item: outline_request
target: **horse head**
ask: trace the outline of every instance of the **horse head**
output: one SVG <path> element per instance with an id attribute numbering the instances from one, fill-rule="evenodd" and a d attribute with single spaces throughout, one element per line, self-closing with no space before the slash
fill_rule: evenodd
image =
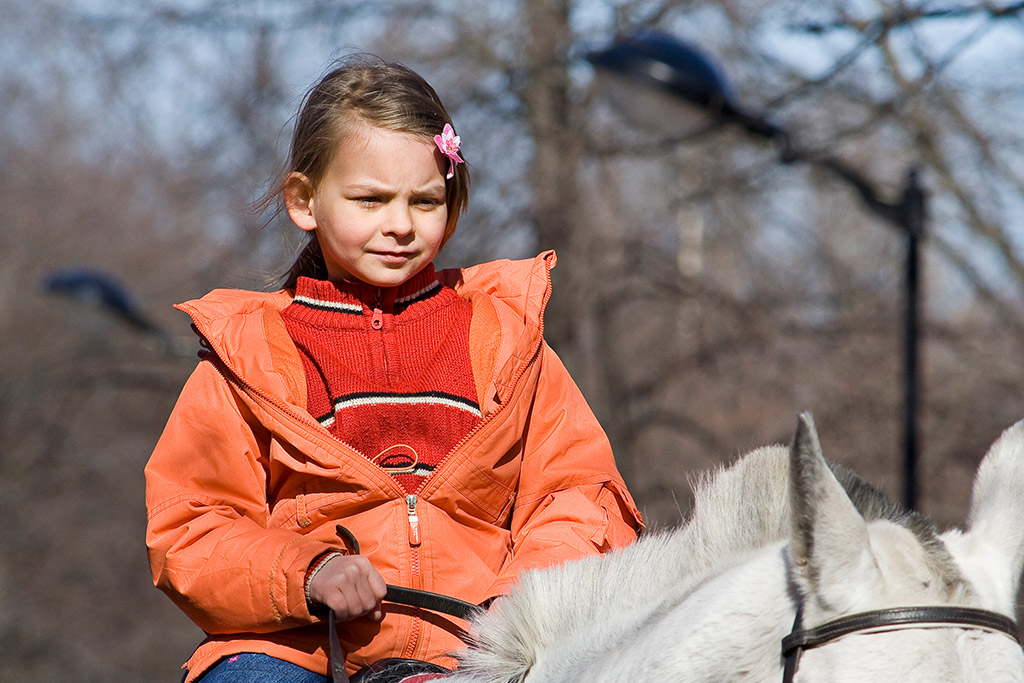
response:
<path id="1" fill-rule="evenodd" d="M 941 682 L 992 681 L 1024 682 L 1024 652 L 1007 633 L 1013 611 L 1024 560 L 1024 420 L 1005 432 L 985 456 L 977 476 L 966 530 L 938 534 L 928 519 L 915 513 L 905 513 L 890 505 L 854 500 L 824 460 L 812 419 L 801 414 L 790 453 L 790 502 L 792 531 L 787 553 L 790 580 L 798 609 L 796 641 L 819 625 L 858 623 L 861 627 L 824 640 L 809 649 L 791 651 L 786 674 L 798 682 L 891 680 Z M 955 614 L 965 618 L 967 623 L 947 623 Z M 905 623 L 899 621 L 909 614 L 925 615 Z"/>

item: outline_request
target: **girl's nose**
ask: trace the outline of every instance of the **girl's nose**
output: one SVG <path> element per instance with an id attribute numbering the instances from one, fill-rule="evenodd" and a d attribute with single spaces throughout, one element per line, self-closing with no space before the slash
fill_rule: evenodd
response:
<path id="1" fill-rule="evenodd" d="M 412 207 L 406 205 L 396 204 L 387 216 L 387 221 L 384 228 L 384 233 L 401 237 L 406 236 L 414 232 L 414 225 L 412 215 Z"/>

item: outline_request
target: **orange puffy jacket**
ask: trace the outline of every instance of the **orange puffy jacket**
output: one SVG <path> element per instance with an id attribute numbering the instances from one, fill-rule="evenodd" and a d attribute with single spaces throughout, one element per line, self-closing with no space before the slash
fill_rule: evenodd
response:
<path id="1" fill-rule="evenodd" d="M 303 580 L 313 558 L 342 545 L 335 528 L 340 522 L 359 540 L 360 548 L 388 583 L 442 593 L 476 604 L 507 590 L 519 572 L 609 550 L 632 542 L 642 520 L 615 466 L 608 441 L 575 384 L 542 338 L 542 313 L 549 296 L 553 252 L 531 260 L 494 262 L 463 270 L 440 270 L 438 278 L 474 303 L 469 345 L 484 420 L 448 456 L 410 501 L 394 478 L 328 433 L 306 410 L 306 385 L 301 363 L 278 312 L 291 301 L 292 292 L 257 293 L 223 289 L 177 307 L 188 313 L 210 352 L 188 380 L 146 468 L 149 554 L 154 581 L 208 636 L 186 665 L 190 682 L 225 655 L 260 651 L 324 674 L 328 668 L 327 624 L 307 609 Z M 360 619 L 338 625 L 350 673 L 383 657 L 413 657 L 454 667 L 450 653 L 464 646 L 455 633 L 464 623 L 423 610 L 386 604 L 383 622 Z"/>

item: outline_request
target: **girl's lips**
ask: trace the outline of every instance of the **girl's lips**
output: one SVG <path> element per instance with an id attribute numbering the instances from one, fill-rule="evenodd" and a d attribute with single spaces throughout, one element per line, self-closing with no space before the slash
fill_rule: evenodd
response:
<path id="1" fill-rule="evenodd" d="M 380 251 L 376 252 L 373 252 L 376 256 L 387 262 L 403 262 L 409 260 L 415 256 L 415 254 L 411 252 L 399 252 Z"/>

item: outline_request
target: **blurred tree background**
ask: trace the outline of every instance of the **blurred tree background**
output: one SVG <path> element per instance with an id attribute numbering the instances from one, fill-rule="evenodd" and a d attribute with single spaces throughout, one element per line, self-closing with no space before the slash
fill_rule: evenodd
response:
<path id="1" fill-rule="evenodd" d="M 995 0 L 713 0 L 137 0 L 0 0 L 0 336 L 0 513 L 0 679 L 8 683 L 51 680 L 171 680 L 202 634 L 150 584 L 144 546 L 143 466 L 196 356 L 187 321 L 169 306 L 217 287 L 269 288 L 292 254 L 297 230 L 249 209 L 283 159 L 292 116 L 303 91 L 339 55 L 364 50 L 411 65 L 435 85 L 454 117 L 474 174 L 473 202 L 440 265 L 457 265 L 557 248 L 556 288 L 547 319 L 548 338 L 572 371 L 612 438 L 622 472 L 652 526 L 675 524 L 690 508 L 688 477 L 759 445 L 788 441 L 798 410 L 813 410 L 826 453 L 898 498 L 901 494 L 903 237 L 866 211 L 851 190 L 810 165 L 781 165 L 773 148 L 653 93 L 597 77 L 582 55 L 642 28 L 657 28 L 697 44 L 727 71 L 738 98 L 793 130 L 807 153 L 836 156 L 896 198 L 908 167 L 919 166 L 930 204 L 925 251 L 919 508 L 947 527 L 963 520 L 975 465 L 998 433 L 1024 415 L 1024 105 L 1024 3 Z M 86 290 L 53 287 L 53 275 L 84 267 L 119 280 L 147 322 L 129 321 Z"/>

